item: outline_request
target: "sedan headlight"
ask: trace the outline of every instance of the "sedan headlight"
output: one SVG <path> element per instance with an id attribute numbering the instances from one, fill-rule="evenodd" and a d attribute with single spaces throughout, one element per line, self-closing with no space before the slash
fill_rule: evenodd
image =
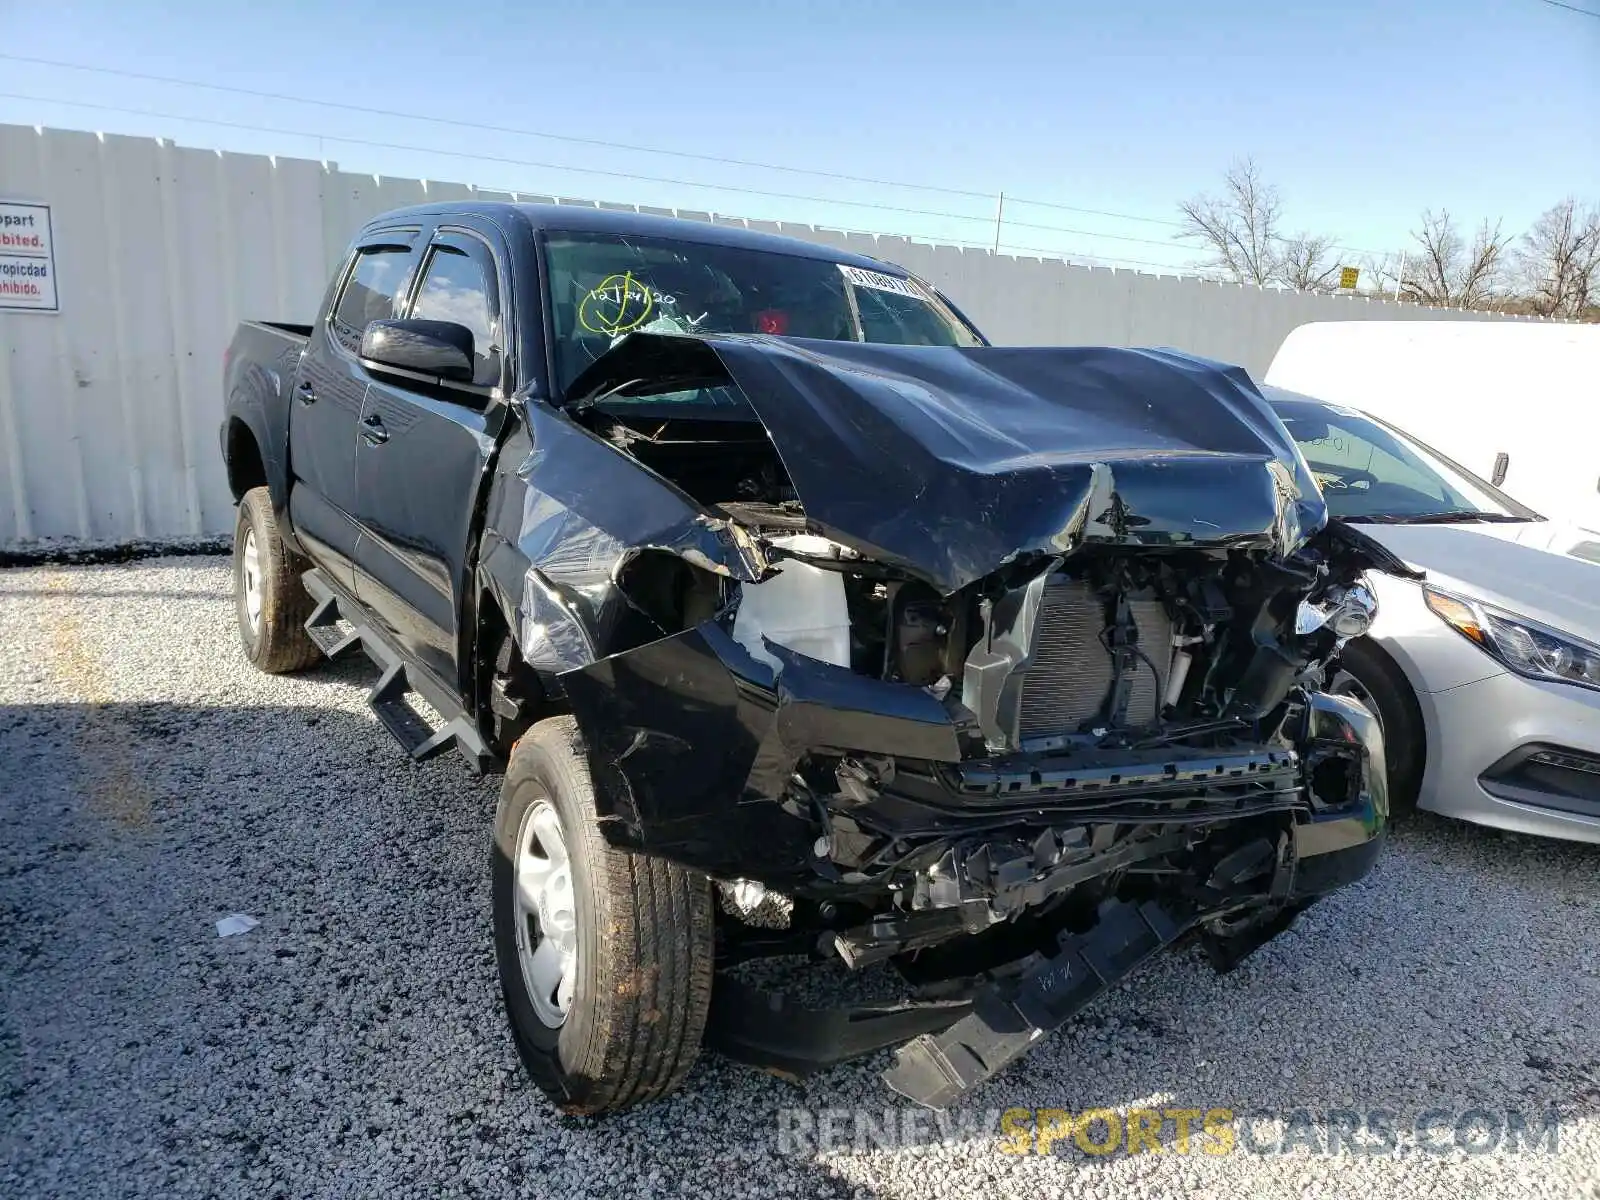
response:
<path id="1" fill-rule="evenodd" d="M 1474 599 L 1453 595 L 1426 584 L 1423 589 L 1426 604 L 1441 620 L 1516 673 L 1534 679 L 1570 683 L 1600 690 L 1600 647 Z"/>

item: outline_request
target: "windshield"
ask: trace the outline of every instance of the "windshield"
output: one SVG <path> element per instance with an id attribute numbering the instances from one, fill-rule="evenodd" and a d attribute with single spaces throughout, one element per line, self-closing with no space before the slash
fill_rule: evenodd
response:
<path id="1" fill-rule="evenodd" d="M 1313 401 L 1279 400 L 1272 405 L 1301 450 L 1320 485 L 1331 515 L 1351 520 L 1397 523 L 1423 523 L 1432 520 L 1528 521 L 1539 516 L 1474 475 L 1416 441 L 1353 410 Z"/>
<path id="2" fill-rule="evenodd" d="M 554 353 L 558 382 L 562 389 L 620 338 L 633 331 L 750 333 L 911 345 L 972 346 L 981 344 L 976 335 L 933 290 L 915 280 L 803 256 L 653 237 L 551 232 L 545 242 L 555 342 Z M 713 405 L 735 403 L 717 394 L 728 389 L 700 389 L 671 397 L 653 396 L 652 403 L 675 398 Z"/>

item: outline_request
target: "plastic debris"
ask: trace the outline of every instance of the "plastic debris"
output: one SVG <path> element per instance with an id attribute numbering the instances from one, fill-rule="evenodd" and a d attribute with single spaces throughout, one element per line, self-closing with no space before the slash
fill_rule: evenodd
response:
<path id="1" fill-rule="evenodd" d="M 216 922 L 218 937 L 226 937 L 247 932 L 256 927 L 259 923 L 257 919 L 247 914 L 241 913 L 234 913 Z"/>

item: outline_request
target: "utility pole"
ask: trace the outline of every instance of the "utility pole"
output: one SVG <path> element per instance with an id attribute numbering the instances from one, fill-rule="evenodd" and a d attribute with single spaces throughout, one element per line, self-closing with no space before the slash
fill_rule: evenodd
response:
<path id="1" fill-rule="evenodd" d="M 1400 297 L 1401 286 L 1403 279 L 1404 271 L 1406 263 L 1406 253 L 1402 252 L 1400 259 L 1400 265 L 1396 277 L 1393 297 L 1397 302 Z"/>
<path id="2" fill-rule="evenodd" d="M 1000 246 L 1004 204 L 1004 194 L 1003 190 L 999 192 L 995 221 L 994 255 L 998 255 Z"/>

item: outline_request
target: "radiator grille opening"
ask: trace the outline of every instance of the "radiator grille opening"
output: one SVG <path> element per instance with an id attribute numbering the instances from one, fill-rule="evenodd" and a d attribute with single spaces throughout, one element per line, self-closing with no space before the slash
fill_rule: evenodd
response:
<path id="1" fill-rule="evenodd" d="M 1018 737 L 1024 740 L 1076 732 L 1081 723 L 1098 714 L 1111 688 L 1113 672 L 1110 654 L 1099 638 L 1108 623 L 1104 604 L 1087 583 L 1073 579 L 1046 588 L 1033 641 L 1033 654 L 1022 677 Z M 1153 598 L 1129 598 L 1129 609 L 1139 632 L 1139 646 L 1155 668 L 1140 659 L 1131 681 L 1126 721 L 1135 727 L 1155 722 L 1165 692 L 1171 657 L 1172 624 L 1160 600 Z"/>

